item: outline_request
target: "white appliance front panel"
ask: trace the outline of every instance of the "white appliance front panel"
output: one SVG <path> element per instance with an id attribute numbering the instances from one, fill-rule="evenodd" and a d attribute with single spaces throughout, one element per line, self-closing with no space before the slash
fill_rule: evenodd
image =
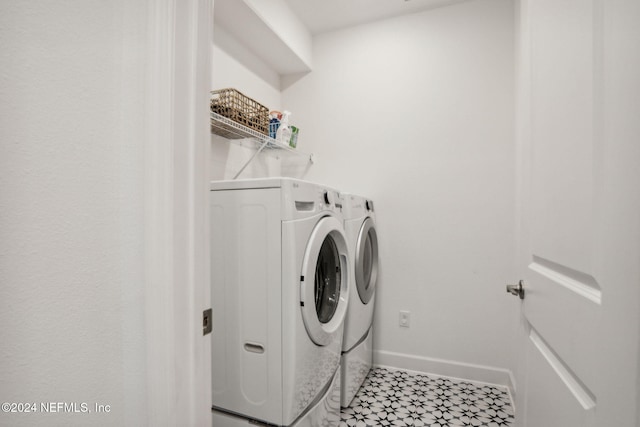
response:
<path id="1" fill-rule="evenodd" d="M 282 372 L 281 313 L 282 309 L 280 233 L 280 189 L 261 189 L 236 191 L 211 191 L 211 271 L 213 320 L 212 343 L 212 370 L 213 406 L 250 417 L 280 424 L 282 417 Z"/>
<path id="2" fill-rule="evenodd" d="M 370 328 L 366 335 L 366 338 L 348 352 L 342 354 L 341 363 L 342 376 L 341 395 L 341 407 L 348 407 L 363 383 L 372 367 L 373 357 L 373 330 Z"/>
<path id="3" fill-rule="evenodd" d="M 333 377 L 339 366 L 343 333 L 342 324 L 331 336 L 331 341 L 323 346 L 316 345 L 309 336 L 305 327 L 300 302 L 300 281 L 305 248 L 320 217 L 311 220 L 299 221 L 287 221 L 282 223 L 282 259 L 283 307 L 288 308 L 282 311 L 283 357 L 283 390 L 284 412 L 283 419 L 287 425 L 296 420 L 320 394 Z"/>
<path id="4" fill-rule="evenodd" d="M 356 257 L 355 256 L 358 238 L 364 221 L 367 217 L 345 220 L 345 233 L 349 247 L 350 260 L 354 266 L 352 270 L 351 281 L 352 285 L 350 290 L 349 303 L 349 307 L 345 317 L 343 351 L 348 351 L 362 339 L 370 328 L 373 322 L 374 309 L 375 303 L 375 291 L 367 304 L 363 304 L 356 287 L 355 266 Z"/>

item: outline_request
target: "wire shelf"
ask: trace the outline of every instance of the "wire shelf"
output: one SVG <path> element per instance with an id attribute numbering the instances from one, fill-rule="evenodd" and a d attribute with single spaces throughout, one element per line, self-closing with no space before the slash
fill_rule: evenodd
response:
<path id="1" fill-rule="evenodd" d="M 307 154 L 280 143 L 274 139 L 257 131 L 240 124 L 215 112 L 210 112 L 211 132 L 233 141 L 240 139 L 249 139 L 255 141 L 257 151 L 241 169 L 236 176 L 237 177 L 258 154 L 265 149 L 274 150 L 280 150 L 284 152 L 290 153 L 296 156 L 307 157 L 309 163 L 314 163 L 313 154 Z"/>

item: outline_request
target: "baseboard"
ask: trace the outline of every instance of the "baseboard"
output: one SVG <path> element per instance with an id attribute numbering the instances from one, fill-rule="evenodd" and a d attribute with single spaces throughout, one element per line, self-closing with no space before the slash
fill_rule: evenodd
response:
<path id="1" fill-rule="evenodd" d="M 510 370 L 486 366 L 441 359 L 431 358 L 377 350 L 374 350 L 374 365 L 386 367 L 397 368 L 441 376 L 468 380 L 472 381 L 497 385 L 507 387 L 512 397 L 515 396 L 515 384 L 513 375 Z"/>

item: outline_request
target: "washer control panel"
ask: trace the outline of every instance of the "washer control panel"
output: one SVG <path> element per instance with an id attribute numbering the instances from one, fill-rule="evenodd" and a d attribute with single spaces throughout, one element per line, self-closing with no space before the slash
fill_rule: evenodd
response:
<path id="1" fill-rule="evenodd" d="M 284 206 L 293 206 L 297 214 L 306 215 L 326 211 L 342 214 L 343 204 L 343 196 L 336 190 L 319 185 L 298 181 L 291 181 L 291 191 L 285 193 Z"/>
<path id="2" fill-rule="evenodd" d="M 319 200 L 324 210 L 331 210 L 337 212 L 342 211 L 342 198 L 339 192 L 329 189 L 321 189 Z"/>

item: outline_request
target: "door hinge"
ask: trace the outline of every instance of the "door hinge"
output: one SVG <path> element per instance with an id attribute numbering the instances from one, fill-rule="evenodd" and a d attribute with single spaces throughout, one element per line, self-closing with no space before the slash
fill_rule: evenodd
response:
<path id="1" fill-rule="evenodd" d="M 203 311 L 203 317 L 202 321 L 203 331 L 203 335 L 206 335 L 212 332 L 212 309 L 210 308 L 208 309 Z"/>

